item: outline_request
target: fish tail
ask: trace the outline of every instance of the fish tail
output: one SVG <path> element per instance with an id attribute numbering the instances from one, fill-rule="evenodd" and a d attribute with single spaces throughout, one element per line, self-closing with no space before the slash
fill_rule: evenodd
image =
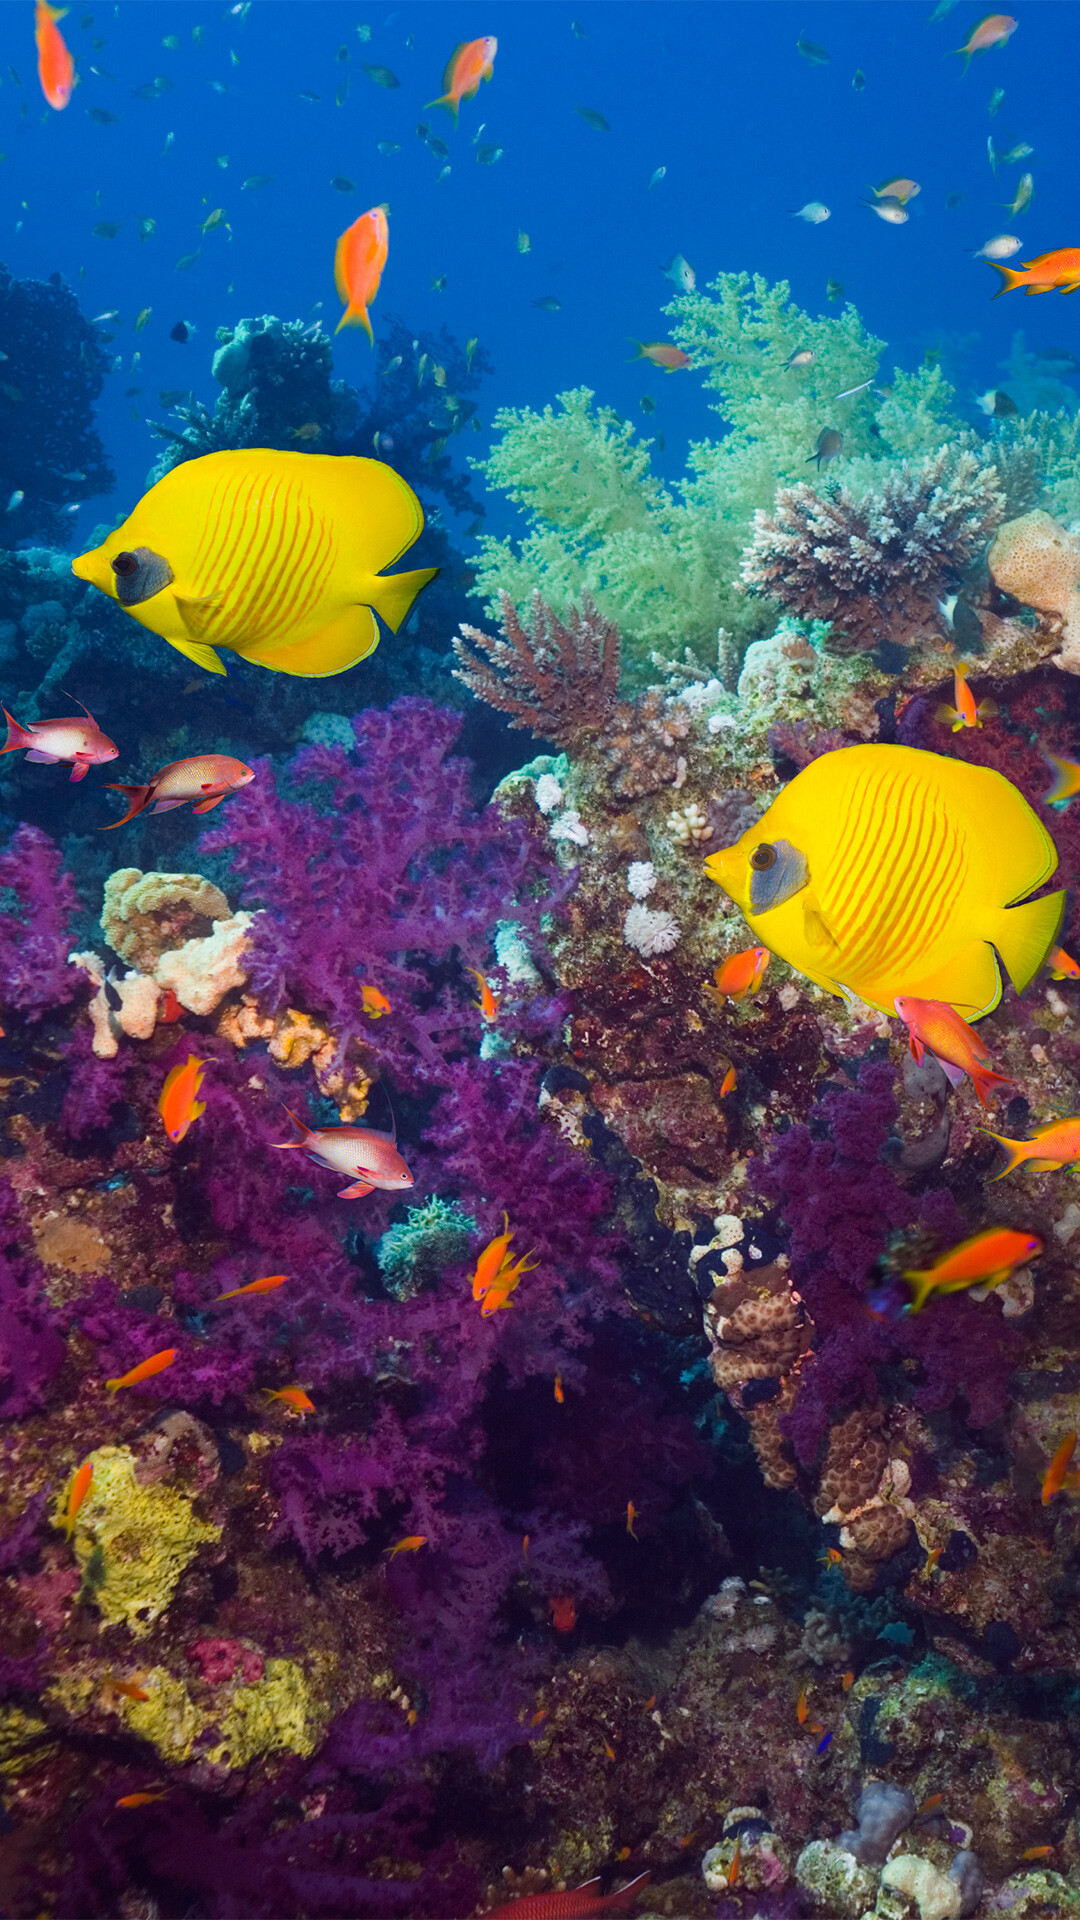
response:
<path id="1" fill-rule="evenodd" d="M 439 568 L 425 568 L 390 576 L 378 577 L 371 605 L 395 634 L 404 623 L 421 592 L 438 574 Z"/>
<path id="2" fill-rule="evenodd" d="M 1056 772 L 1053 786 L 1043 797 L 1043 804 L 1057 804 L 1074 796 L 1077 790 L 1075 764 L 1052 754 L 1047 753 L 1043 756 Z"/>
<path id="3" fill-rule="evenodd" d="M 7 711 L 6 707 L 0 707 L 8 724 L 7 740 L 0 752 L 7 752 L 26 747 L 33 748 L 35 743 L 33 734 L 25 728 Z"/>
<path id="4" fill-rule="evenodd" d="M 973 1061 L 967 1069 L 977 1096 L 985 1111 L 989 1111 L 988 1095 L 993 1095 L 1007 1088 L 1015 1089 L 1017 1083 L 1008 1076 L 998 1073 Z"/>
<path id="5" fill-rule="evenodd" d="M 1006 1163 L 997 1174 L 993 1175 L 993 1179 L 1000 1179 L 1025 1162 L 1029 1157 L 1027 1150 L 1031 1142 L 1013 1140 L 996 1134 L 989 1129 L 982 1129 L 988 1136 L 1005 1149 L 1008 1156 Z"/>
<path id="6" fill-rule="evenodd" d="M 1066 892 L 1061 890 L 1052 894 L 1000 910 L 988 935 L 1004 963 L 1010 979 L 1017 992 L 1023 992 L 1044 964 L 1051 949 L 1057 944 L 1066 906 Z"/>
<path id="7" fill-rule="evenodd" d="M 358 326 L 364 329 L 371 345 L 374 344 L 372 328 L 366 307 L 350 305 L 342 316 L 334 333 L 348 326 Z"/>
<path id="8" fill-rule="evenodd" d="M 98 830 L 111 830 L 125 824 L 142 811 L 151 792 L 151 785 L 131 785 L 119 783 L 106 783 L 109 789 L 120 791 L 126 795 L 131 803 L 128 813 Z"/>
<path id="9" fill-rule="evenodd" d="M 1001 277 L 1001 284 L 992 298 L 996 299 L 1007 291 L 1024 284 L 1024 273 L 993 261 L 987 262 Z"/>
<path id="10" fill-rule="evenodd" d="M 936 1285 L 936 1275 L 933 1269 L 925 1270 L 906 1270 L 901 1277 L 914 1288 L 914 1296 L 908 1308 L 913 1313 L 920 1311 Z"/>
<path id="11" fill-rule="evenodd" d="M 308 1141 L 310 1130 L 307 1125 L 286 1106 L 282 1107 L 297 1133 L 299 1137 L 284 1143 L 275 1143 L 277 1150 L 303 1149 Z"/>
<path id="12" fill-rule="evenodd" d="M 440 107 L 446 110 L 451 116 L 456 126 L 458 122 L 459 110 L 459 101 L 451 94 L 446 94 L 426 103 L 424 110 L 435 107 Z"/>

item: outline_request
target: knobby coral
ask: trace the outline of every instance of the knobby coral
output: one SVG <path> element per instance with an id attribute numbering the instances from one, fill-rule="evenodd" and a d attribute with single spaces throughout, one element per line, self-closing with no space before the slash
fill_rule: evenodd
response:
<path id="1" fill-rule="evenodd" d="M 840 654 L 872 650 L 886 641 L 908 646 L 935 625 L 936 601 L 947 582 L 957 582 L 985 546 L 1004 517 L 1005 501 L 995 469 L 967 449 L 957 454 L 947 445 L 933 454 L 888 467 L 859 490 L 842 485 L 819 493 L 804 482 L 779 490 L 773 512 L 756 512 L 753 536 L 744 556 L 741 577 L 746 588 L 779 601 L 789 612 L 834 623 L 827 646 Z"/>

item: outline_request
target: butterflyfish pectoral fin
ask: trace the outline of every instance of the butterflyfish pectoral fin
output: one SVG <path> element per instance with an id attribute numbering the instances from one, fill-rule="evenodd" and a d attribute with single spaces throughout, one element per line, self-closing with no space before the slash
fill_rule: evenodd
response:
<path id="1" fill-rule="evenodd" d="M 223 675 L 227 672 L 213 646 L 195 640 L 185 641 L 170 635 L 167 636 L 170 645 L 205 671 Z"/>
<path id="2" fill-rule="evenodd" d="M 841 949 L 822 913 L 815 896 L 808 894 L 804 908 L 804 930 L 806 939 L 814 954 L 815 959 L 825 962 L 840 960 Z"/>

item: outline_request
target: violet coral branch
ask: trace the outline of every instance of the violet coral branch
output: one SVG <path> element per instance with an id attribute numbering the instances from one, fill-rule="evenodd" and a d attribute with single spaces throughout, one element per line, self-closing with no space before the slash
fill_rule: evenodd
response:
<path id="1" fill-rule="evenodd" d="M 743 557 L 741 579 L 750 592 L 773 598 L 795 615 L 832 621 L 828 649 L 838 653 L 868 652 L 886 641 L 908 646 L 934 625 L 937 596 L 970 566 L 1002 521 L 1006 502 L 994 467 L 980 465 L 975 453 L 945 448 L 887 471 L 863 494 L 840 485 L 821 494 L 803 482 L 779 490 L 772 513 L 756 512 L 754 533 Z"/>
<path id="2" fill-rule="evenodd" d="M 526 729 L 561 746 L 570 745 L 586 733 L 600 732 L 610 720 L 616 707 L 620 654 L 619 630 L 587 598 L 581 610 L 572 607 L 564 624 L 537 591 L 533 592 L 531 624 L 524 627 L 508 594 L 500 594 L 502 637 L 492 637 L 467 624 L 452 644 L 459 663 L 453 673 L 479 698 L 508 716 L 512 727 Z"/>

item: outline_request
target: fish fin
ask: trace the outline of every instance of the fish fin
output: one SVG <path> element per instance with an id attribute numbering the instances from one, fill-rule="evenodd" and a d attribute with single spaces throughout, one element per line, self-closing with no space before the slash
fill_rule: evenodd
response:
<path id="1" fill-rule="evenodd" d="M 119 791 L 126 795 L 131 803 L 128 813 L 99 830 L 111 830 L 126 823 L 142 810 L 152 789 L 150 785 L 131 785 L 120 783 L 107 783 L 108 789 Z"/>
<path id="2" fill-rule="evenodd" d="M 226 670 L 214 648 L 208 644 L 199 642 L 195 640 L 185 641 L 170 635 L 167 642 L 195 664 L 208 672 L 224 675 Z"/>
<path id="3" fill-rule="evenodd" d="M 996 1180 L 1002 1178 L 1026 1161 L 1027 1156 L 1024 1150 L 1031 1143 L 1024 1141 L 1016 1141 L 996 1134 L 987 1128 L 983 1130 L 986 1135 L 1004 1148 L 1008 1156 L 1006 1163 L 999 1172 L 991 1177 Z"/>
<path id="4" fill-rule="evenodd" d="M 7 742 L 0 752 L 8 752 L 32 745 L 34 736 L 32 730 L 25 727 L 12 716 L 5 707 L 0 707 L 8 724 L 8 733 Z"/>
<path id="5" fill-rule="evenodd" d="M 1052 787 L 1043 797 L 1043 804 L 1056 804 L 1071 799 L 1080 789 L 1077 779 L 1076 763 L 1048 753 L 1042 756 L 1055 771 L 1055 778 Z M 10 724 L 19 725 L 11 720 L 11 716 L 7 715 Z"/>
<path id="6" fill-rule="evenodd" d="M 78 782 L 84 778 L 92 762 L 88 759 L 84 759 L 77 755 L 74 761 L 73 768 L 70 778 L 70 782 Z"/>
<path id="7" fill-rule="evenodd" d="M 804 930 L 806 938 L 815 955 L 823 961 L 832 961 L 840 959 L 840 948 L 825 919 L 814 895 L 807 893 L 804 907 Z"/>
<path id="8" fill-rule="evenodd" d="M 651 1877 L 651 1871 L 647 1870 L 616 1892 L 606 1897 L 608 1909 L 628 1911 L 636 1902 L 638 1895 L 648 1883 Z"/>
<path id="9" fill-rule="evenodd" d="M 954 732 L 962 725 L 962 719 L 955 708 L 948 703 L 941 703 L 936 707 L 934 717 L 936 722 L 940 724 L 947 724 L 953 727 Z"/>
<path id="10" fill-rule="evenodd" d="M 299 1137 L 284 1143 L 274 1143 L 277 1150 L 291 1150 L 295 1149 L 308 1151 L 308 1141 L 310 1137 L 310 1130 L 306 1124 L 287 1107 L 283 1105 L 283 1109 L 293 1126 L 297 1131 Z"/>
<path id="11" fill-rule="evenodd" d="M 397 633 L 406 620 L 420 594 L 438 575 L 439 568 L 425 568 L 390 576 L 381 576 L 376 581 L 376 592 L 372 595 L 371 604 L 393 633 Z"/>
<path id="12" fill-rule="evenodd" d="M 53 765 L 58 764 L 59 756 L 37 749 L 33 749 L 27 753 L 26 759 L 28 763 Z"/>
<path id="13" fill-rule="evenodd" d="M 933 1054 L 953 1088 L 959 1086 L 966 1077 L 964 1069 L 958 1067 L 942 1058 L 939 1054 Z"/>
<path id="14" fill-rule="evenodd" d="M 999 1093 L 1006 1088 L 1016 1089 L 1017 1083 L 1010 1077 L 985 1068 L 977 1063 L 973 1063 L 969 1073 L 977 1096 L 985 1111 L 989 1111 L 988 1095 Z"/>
<path id="15" fill-rule="evenodd" d="M 216 793 L 195 804 L 192 809 L 193 814 L 203 814 L 213 809 L 226 797 L 224 793 Z"/>
<path id="16" fill-rule="evenodd" d="M 1027 1163 L 1032 1169 L 1038 1171 L 1059 1170 L 1068 1163 L 1063 1161 L 1043 1158 L 1032 1158 Z"/>
<path id="17" fill-rule="evenodd" d="M 902 1276 L 914 1289 L 914 1296 L 909 1305 L 909 1311 L 913 1313 L 921 1310 L 935 1285 L 935 1275 L 933 1270 L 907 1270 Z"/>
<path id="18" fill-rule="evenodd" d="M 362 1197 L 374 1191 L 373 1184 L 359 1180 L 338 1191 L 337 1197 L 348 1198 Z"/>
<path id="19" fill-rule="evenodd" d="M 988 932 L 1018 993 L 1023 992 L 1044 964 L 1050 950 L 1057 943 L 1066 907 L 1066 891 L 1060 890 L 1040 899 L 1006 907 L 997 914 L 995 925 Z"/>
<path id="20" fill-rule="evenodd" d="M 163 813 L 174 810 L 186 803 L 181 799 L 166 799 L 156 801 L 151 811 L 155 814 Z"/>
<path id="21" fill-rule="evenodd" d="M 356 326 L 360 327 L 366 332 L 369 342 L 373 346 L 373 332 L 367 310 L 365 306 L 354 306 L 350 303 L 335 329 L 335 334 L 344 328 Z"/>
<path id="22" fill-rule="evenodd" d="M 199 597 L 186 597 L 175 593 L 174 600 L 182 620 L 190 635 L 197 640 L 201 639 L 213 617 L 220 609 L 222 602 L 216 595 L 207 595 Z"/>
<path id="23" fill-rule="evenodd" d="M 996 717 L 1000 710 L 996 701 L 988 697 L 979 702 L 976 711 L 980 720 Z"/>
<path id="24" fill-rule="evenodd" d="M 1024 283 L 1024 277 L 1022 273 L 993 261 L 987 262 L 1001 277 L 1001 284 L 992 298 L 996 299 L 1004 293 Z"/>
<path id="25" fill-rule="evenodd" d="M 378 644 L 379 634 L 377 623 L 369 605 L 349 607 L 317 632 L 300 642 L 272 648 L 245 644 L 235 649 L 242 657 L 270 670 L 302 677 L 323 678 L 343 673 L 369 655 Z"/>
<path id="26" fill-rule="evenodd" d="M 434 107 L 440 107 L 446 110 L 451 116 L 456 126 L 458 124 L 459 104 L 450 93 L 424 104 L 424 111 Z"/>

